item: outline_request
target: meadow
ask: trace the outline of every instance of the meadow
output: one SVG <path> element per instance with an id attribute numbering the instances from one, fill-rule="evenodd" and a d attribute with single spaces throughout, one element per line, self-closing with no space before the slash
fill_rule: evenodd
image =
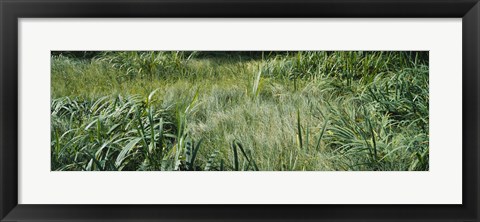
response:
<path id="1" fill-rule="evenodd" d="M 425 171 L 429 170 L 429 52 L 362 51 L 239 52 L 183 51 L 147 52 L 129 51 L 125 52 L 51 52 L 51 170 L 56 171 Z"/>

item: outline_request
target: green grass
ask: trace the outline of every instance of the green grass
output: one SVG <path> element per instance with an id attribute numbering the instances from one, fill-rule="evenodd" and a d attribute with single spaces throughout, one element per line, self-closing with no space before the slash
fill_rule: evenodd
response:
<path id="1" fill-rule="evenodd" d="M 290 171 L 366 170 L 390 171 L 429 170 L 428 52 L 109 52 L 95 53 L 94 58 L 76 57 L 68 53 L 56 53 L 52 56 L 51 147 L 51 170 L 191 170 L 226 171 L 231 170 Z"/>

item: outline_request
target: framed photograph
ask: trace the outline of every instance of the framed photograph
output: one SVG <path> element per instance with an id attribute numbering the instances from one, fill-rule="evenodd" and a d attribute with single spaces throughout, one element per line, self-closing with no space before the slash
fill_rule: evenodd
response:
<path id="1" fill-rule="evenodd" d="M 303 221 L 478 221 L 479 209 L 478 95 L 480 6 L 477 0 L 353 1 L 346 0 L 198 1 L 179 0 L 113 1 L 63 0 L 14 1 L 0 1 L 1 18 L 0 133 L 0 221 Z"/>

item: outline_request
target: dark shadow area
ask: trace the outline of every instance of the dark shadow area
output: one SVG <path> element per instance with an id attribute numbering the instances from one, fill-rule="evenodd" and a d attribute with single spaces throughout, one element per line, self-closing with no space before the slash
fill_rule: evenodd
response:
<path id="1" fill-rule="evenodd" d="M 295 54 L 302 51 L 181 51 L 188 56 L 192 55 L 193 57 L 201 59 L 230 59 L 251 60 L 266 59 L 281 55 Z M 52 51 L 51 54 L 53 56 L 58 56 L 60 55 L 71 58 L 82 59 L 88 60 L 102 55 L 109 52 L 103 51 Z M 410 61 L 415 61 L 428 65 L 429 57 L 429 51 L 404 51 L 400 53 L 404 53 Z M 363 51 L 364 55 L 368 55 L 370 53 L 374 53 L 377 51 Z M 333 53 L 336 51 L 326 51 L 325 53 L 328 55 Z"/>

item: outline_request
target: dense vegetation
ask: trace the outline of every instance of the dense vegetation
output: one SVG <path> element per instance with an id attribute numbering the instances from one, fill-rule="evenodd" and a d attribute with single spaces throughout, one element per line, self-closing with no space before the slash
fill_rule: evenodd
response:
<path id="1" fill-rule="evenodd" d="M 429 170 L 429 89 L 428 52 L 360 52 L 53 52 L 51 60 L 51 170 L 196 170 L 320 171 L 327 170 L 377 170 L 384 171 Z"/>

